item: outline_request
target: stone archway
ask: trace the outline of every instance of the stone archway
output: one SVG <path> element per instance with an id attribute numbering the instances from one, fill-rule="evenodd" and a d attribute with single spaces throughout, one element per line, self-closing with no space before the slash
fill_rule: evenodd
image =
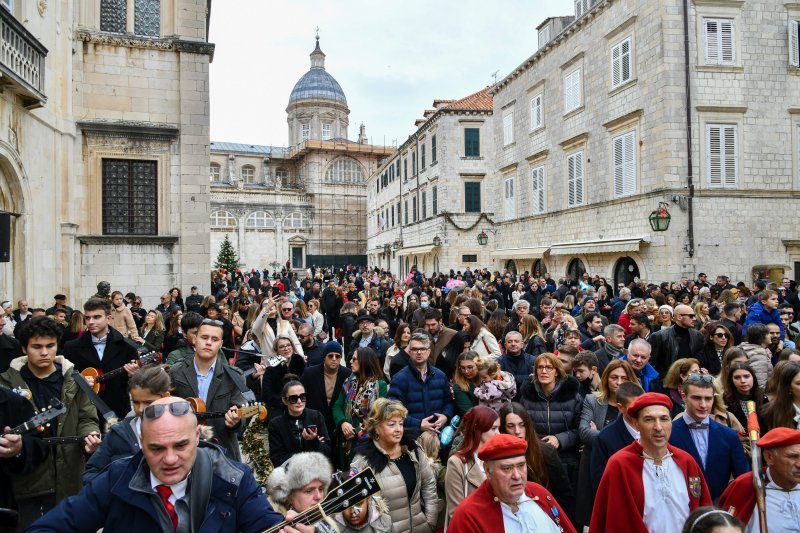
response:
<path id="1" fill-rule="evenodd" d="M 34 294 L 29 294 L 28 286 L 33 280 L 26 275 L 27 270 L 27 245 L 33 242 L 33 238 L 26 238 L 26 205 L 22 179 L 24 175 L 19 159 L 13 151 L 4 143 L 0 143 L 0 212 L 6 212 L 11 213 L 10 222 L 10 261 L 6 263 L 0 263 L 0 291 L 1 297 L 14 302 L 21 298 L 33 298 Z"/>
<path id="2" fill-rule="evenodd" d="M 614 277 L 614 287 L 618 286 L 620 284 L 628 285 L 632 282 L 640 277 L 639 267 L 634 259 L 627 257 L 621 257 L 615 264 L 613 273 Z"/>

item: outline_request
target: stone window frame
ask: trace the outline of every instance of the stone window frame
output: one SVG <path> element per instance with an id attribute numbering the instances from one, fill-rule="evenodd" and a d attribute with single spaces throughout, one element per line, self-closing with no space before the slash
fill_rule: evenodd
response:
<path id="1" fill-rule="evenodd" d="M 482 137 L 480 124 L 470 123 L 472 124 L 462 124 L 463 135 L 462 136 L 464 140 L 463 146 L 464 146 L 463 158 L 476 159 L 481 158 L 482 150 Z M 468 144 L 467 133 L 470 132 L 477 132 L 477 153 L 472 152 L 468 153 Z"/>
<path id="2" fill-rule="evenodd" d="M 427 206 L 428 202 L 427 185 L 421 189 L 420 194 L 420 208 L 421 220 L 426 220 L 428 217 L 428 211 Z"/>
<path id="3" fill-rule="evenodd" d="M 542 162 L 530 168 L 531 182 L 531 215 L 539 215 L 547 212 L 547 178 L 546 165 Z"/>
<path id="4" fill-rule="evenodd" d="M 513 107 L 504 111 L 502 121 L 502 133 L 503 145 L 505 148 L 514 144 L 514 110 Z"/>
<path id="5" fill-rule="evenodd" d="M 636 49 L 636 27 L 637 15 L 632 15 L 620 24 L 610 31 L 604 37 L 608 46 L 609 62 L 609 94 L 614 95 L 637 83 Z M 625 41 L 629 41 L 629 78 L 614 84 L 614 51 L 617 47 L 621 47 Z"/>
<path id="6" fill-rule="evenodd" d="M 482 183 L 485 175 L 466 174 L 461 175 L 463 184 L 461 197 L 462 203 L 461 209 L 463 213 L 481 213 L 485 202 L 482 187 Z M 478 183 L 478 198 L 479 202 L 478 209 L 467 211 L 467 183 Z"/>
<path id="7" fill-rule="evenodd" d="M 307 215 L 299 211 L 295 211 L 288 214 L 281 220 L 281 228 L 294 230 L 301 229 L 306 229 L 310 227 L 310 222 Z"/>
<path id="8" fill-rule="evenodd" d="M 611 83 L 612 89 L 616 89 L 626 84 L 634 79 L 634 60 L 633 37 L 629 35 L 619 41 L 611 47 Z M 627 77 L 624 76 L 625 68 L 625 58 L 627 57 L 627 69 L 628 73 Z M 628 47 L 627 56 L 625 56 L 624 47 L 627 42 Z M 615 79 L 615 73 L 619 70 L 619 80 Z M 619 50 L 618 55 L 618 59 L 615 59 L 615 53 Z M 617 62 L 619 65 L 617 68 Z"/>
<path id="9" fill-rule="evenodd" d="M 221 165 L 216 162 L 211 162 L 209 167 L 210 175 L 210 181 L 216 183 L 223 181 L 221 177 L 222 176 Z"/>
<path id="10" fill-rule="evenodd" d="M 211 212 L 209 216 L 210 228 L 238 228 L 238 219 L 234 213 L 224 209 L 218 209 Z"/>
<path id="11" fill-rule="evenodd" d="M 274 217 L 269 213 L 263 210 L 250 212 L 245 219 L 245 229 L 257 230 L 260 229 L 275 229 L 277 226 Z M 251 220 L 255 222 L 251 225 Z"/>
<path id="12" fill-rule="evenodd" d="M 331 140 L 332 136 L 332 123 L 328 122 L 321 122 L 321 140 L 326 141 Z M 327 127 L 327 133 L 325 132 Z"/>
<path id="13" fill-rule="evenodd" d="M 637 143 L 638 133 L 636 128 L 620 133 L 611 139 L 611 164 L 613 168 L 612 177 L 613 198 L 621 198 L 634 195 L 637 191 L 638 177 L 638 166 L 640 158 L 638 156 Z M 625 153 L 628 146 L 630 149 L 630 154 L 632 157 L 632 161 L 624 161 L 625 157 Z M 617 161 L 618 149 L 621 149 L 621 156 L 623 160 L 619 165 Z M 617 175 L 618 169 L 622 171 L 619 185 Z M 627 177 L 625 174 L 626 170 L 632 171 Z"/>
<path id="14" fill-rule="evenodd" d="M 104 22 L 101 16 L 103 0 L 101 0 L 97 2 L 96 15 L 96 27 L 102 31 L 117 34 L 128 34 L 146 38 L 160 38 L 170 33 L 167 28 L 170 22 L 174 22 L 169 15 L 175 10 L 174 0 L 158 0 L 159 18 L 157 35 L 139 32 L 136 31 L 136 26 L 137 18 L 141 19 L 139 10 L 142 5 L 139 0 L 120 0 L 121 5 L 120 8 L 124 7 L 124 13 L 121 13 L 125 26 L 125 30 L 121 32 L 114 29 L 108 29 L 107 25 L 104 29 Z"/>
<path id="15" fill-rule="evenodd" d="M 788 56 L 788 73 L 795 75 L 800 74 L 800 4 L 796 3 L 785 3 L 788 23 L 787 26 Z"/>
<path id="16" fill-rule="evenodd" d="M 248 164 L 244 164 L 240 169 L 240 177 L 244 185 L 254 185 L 258 184 L 255 166 Z M 249 173 L 249 178 L 247 177 Z"/>
<path id="17" fill-rule="evenodd" d="M 703 72 L 732 72 L 737 73 L 744 72 L 742 61 L 742 29 L 743 25 L 741 9 L 744 4 L 744 0 L 694 0 L 695 8 L 696 30 L 696 70 Z M 709 63 L 706 57 L 707 44 L 706 35 L 706 20 L 723 19 L 730 20 L 732 24 L 733 54 L 733 61 L 729 62 Z"/>
<path id="18" fill-rule="evenodd" d="M 504 220 L 509 221 L 513 220 L 517 218 L 517 203 L 518 199 L 517 188 L 517 176 L 516 167 L 512 170 L 503 174 L 502 178 L 503 184 L 503 194 L 502 198 L 503 206 L 503 214 Z"/>
<path id="19" fill-rule="evenodd" d="M 699 123 L 700 157 L 701 180 L 700 185 L 707 189 L 742 189 L 743 152 L 742 150 L 743 144 L 744 118 L 748 108 L 744 106 L 697 106 Z M 717 185 L 712 185 L 710 180 L 709 137 L 709 126 L 735 126 L 735 149 L 734 160 L 736 167 L 735 182 L 728 185 L 724 183 Z"/>
<path id="20" fill-rule="evenodd" d="M 530 131 L 534 132 L 544 127 L 544 101 L 543 99 L 544 93 L 543 89 L 530 98 Z M 538 117 L 538 121 L 534 119 Z"/>

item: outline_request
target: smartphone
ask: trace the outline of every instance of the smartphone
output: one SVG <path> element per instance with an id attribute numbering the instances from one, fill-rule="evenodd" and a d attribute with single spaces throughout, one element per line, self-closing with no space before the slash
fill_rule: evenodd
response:
<path id="1" fill-rule="evenodd" d="M 307 429 L 310 431 L 315 431 L 317 430 L 317 426 L 315 425 L 309 425 L 304 428 Z"/>
<path id="2" fill-rule="evenodd" d="M 434 423 L 438 421 L 438 417 L 435 415 L 433 415 L 428 419 L 429 423 Z"/>

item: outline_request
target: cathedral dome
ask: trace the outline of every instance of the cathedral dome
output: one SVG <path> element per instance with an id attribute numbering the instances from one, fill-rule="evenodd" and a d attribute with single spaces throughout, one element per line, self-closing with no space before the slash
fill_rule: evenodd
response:
<path id="1" fill-rule="evenodd" d="M 347 105 L 346 97 L 341 87 L 334 77 L 325 71 L 324 62 L 325 54 L 321 51 L 318 36 L 315 50 L 310 54 L 311 60 L 311 67 L 309 71 L 301 77 L 294 87 L 290 95 L 289 104 L 293 103 L 300 100 L 311 99 L 317 99 L 328 100 Z"/>

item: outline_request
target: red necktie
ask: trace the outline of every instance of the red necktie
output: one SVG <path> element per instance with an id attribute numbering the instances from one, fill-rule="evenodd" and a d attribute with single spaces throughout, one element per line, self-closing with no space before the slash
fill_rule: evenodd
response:
<path id="1" fill-rule="evenodd" d="M 175 507 L 169 500 L 170 497 L 173 493 L 171 488 L 166 485 L 157 485 L 156 489 L 164 505 L 173 525 L 173 531 L 177 530 L 178 520 L 178 516 Z"/>

